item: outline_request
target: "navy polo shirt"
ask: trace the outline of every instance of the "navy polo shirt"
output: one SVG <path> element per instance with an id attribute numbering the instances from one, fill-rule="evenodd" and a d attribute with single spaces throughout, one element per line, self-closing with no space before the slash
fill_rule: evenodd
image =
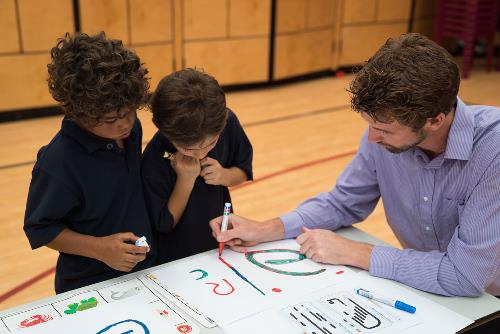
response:
<path id="1" fill-rule="evenodd" d="M 36 163 L 33 170 L 25 214 L 24 229 L 32 248 L 35 249 L 51 242 L 63 229 L 67 228 L 82 234 L 100 237 L 122 232 L 131 232 L 138 236 L 145 236 L 152 241 L 152 230 L 144 200 L 140 174 L 140 163 L 142 132 L 140 122 L 136 121 L 129 137 L 124 140 L 125 149 L 121 150 L 113 140 L 106 140 L 94 136 L 68 119 L 64 119 L 60 130 L 50 143 L 39 150 Z M 60 293 L 115 277 L 126 273 L 111 268 L 95 259 L 60 252 L 56 267 L 55 290 Z M 155 252 L 154 247 L 148 254 L 146 259 L 138 264 L 133 271 L 151 266 L 154 262 Z"/>
<path id="2" fill-rule="evenodd" d="M 171 261 L 209 250 L 217 247 L 218 243 L 212 236 L 209 221 L 223 213 L 224 203 L 231 201 L 228 188 L 220 185 L 215 186 L 207 184 L 200 175 L 196 180 L 183 215 L 177 225 L 173 228 L 173 218 L 167 207 L 168 200 L 174 188 L 176 180 L 176 174 L 168 159 L 163 158 L 165 150 L 171 153 L 176 152 L 175 147 L 164 136 L 157 132 L 147 146 L 143 154 L 141 170 L 146 201 L 151 220 L 155 228 L 159 264 Z M 252 168 L 253 149 L 235 114 L 228 109 L 228 119 L 216 145 L 207 155 L 218 161 L 223 168 L 238 167 L 245 172 L 249 180 L 253 180 Z"/>

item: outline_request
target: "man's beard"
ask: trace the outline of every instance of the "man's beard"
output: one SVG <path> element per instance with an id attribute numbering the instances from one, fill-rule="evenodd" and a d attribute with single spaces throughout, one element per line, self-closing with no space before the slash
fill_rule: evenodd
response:
<path id="1" fill-rule="evenodd" d="M 411 149 L 419 145 L 422 141 L 426 139 L 427 135 L 423 130 L 419 130 L 417 134 L 419 136 L 418 137 L 414 143 L 400 147 L 393 146 L 388 144 L 378 143 L 381 145 L 387 150 L 392 153 L 397 154 L 402 153 Z"/>

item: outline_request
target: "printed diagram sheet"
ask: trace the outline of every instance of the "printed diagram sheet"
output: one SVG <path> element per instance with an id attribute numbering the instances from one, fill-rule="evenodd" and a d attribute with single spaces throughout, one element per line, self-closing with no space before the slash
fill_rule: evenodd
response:
<path id="1" fill-rule="evenodd" d="M 388 310 L 374 303 L 370 300 L 365 300 L 352 292 L 346 291 L 340 291 L 340 292 L 321 297 L 314 302 L 310 302 L 300 303 L 289 307 L 282 310 L 282 314 L 286 317 L 301 330 L 308 333 L 348 333 L 350 334 L 375 332 L 388 327 L 394 326 L 403 319 L 396 309 L 392 310 Z M 406 328 L 418 323 L 414 321 L 406 321 Z"/>
<path id="2" fill-rule="evenodd" d="M 47 304 L 3 316 L 0 320 L 0 333 L 3 326 L 6 332 L 14 332 L 33 327 L 60 318 L 72 317 L 77 314 L 80 314 L 88 310 L 97 309 L 104 305 L 125 300 L 131 297 L 139 297 L 155 309 L 157 313 L 163 317 L 168 325 L 173 328 L 179 333 L 199 333 L 199 328 L 191 322 L 185 319 L 181 316 L 158 296 L 162 296 L 154 290 L 145 285 L 142 281 L 136 278 L 133 278 L 128 280 L 108 285 L 99 289 L 81 292 L 59 299 Z"/>
<path id="3" fill-rule="evenodd" d="M 133 297 L 113 303 L 102 305 L 98 308 L 92 308 L 85 312 L 77 312 L 71 316 L 63 317 L 35 326 L 25 329 L 22 333 L 31 334 L 61 333 L 84 334 L 119 334 L 131 333 L 138 334 L 150 334 L 154 333 L 171 334 L 178 333 L 178 330 L 169 325 L 165 318 L 163 317 L 151 307 L 140 297 Z"/>
<path id="4" fill-rule="evenodd" d="M 188 302 L 180 295 L 176 292 L 171 289 L 165 284 L 160 281 L 154 274 L 147 274 L 143 276 L 143 279 L 148 280 L 152 285 L 154 290 L 159 294 L 166 298 L 172 303 L 181 309 L 198 322 L 205 327 L 210 328 L 216 327 L 218 325 L 214 321 L 205 315 L 198 309 L 193 305 Z"/>
<path id="5" fill-rule="evenodd" d="M 291 301 L 288 305 L 282 305 L 258 314 L 244 318 L 223 327 L 224 332 L 230 334 L 251 334 L 257 331 L 261 334 L 285 333 L 290 334 L 356 334 L 371 333 L 382 334 L 397 333 L 409 331 L 413 333 L 454 333 L 472 323 L 473 321 L 439 305 L 416 293 L 391 281 L 373 277 L 364 272 L 359 272 L 347 283 L 324 288 Z M 361 287 L 382 295 L 409 302 L 416 307 L 416 312 L 412 314 L 374 300 L 359 295 L 354 291 Z"/>

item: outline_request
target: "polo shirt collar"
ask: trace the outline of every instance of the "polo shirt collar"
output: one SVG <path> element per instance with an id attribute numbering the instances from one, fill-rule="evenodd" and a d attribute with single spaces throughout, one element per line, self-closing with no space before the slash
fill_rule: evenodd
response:
<path id="1" fill-rule="evenodd" d="M 114 140 L 110 139 L 106 139 L 100 138 L 92 134 L 86 130 L 82 128 L 73 121 L 64 116 L 61 128 L 61 132 L 65 135 L 71 138 L 77 142 L 86 149 L 88 153 L 92 153 L 100 149 L 105 150 L 110 150 L 116 148 L 116 144 Z M 132 129 L 130 136 L 137 134 L 135 125 Z"/>

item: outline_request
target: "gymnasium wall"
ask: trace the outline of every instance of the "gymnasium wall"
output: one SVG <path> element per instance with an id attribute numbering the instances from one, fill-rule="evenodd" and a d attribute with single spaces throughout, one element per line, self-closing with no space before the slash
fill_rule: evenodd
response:
<path id="1" fill-rule="evenodd" d="M 90 34 L 104 30 L 109 37 L 120 39 L 137 52 L 150 71 L 153 89 L 163 76 L 175 70 L 196 66 L 214 75 L 222 85 L 262 84 L 360 64 L 367 59 L 389 37 L 412 30 L 431 34 L 433 0 L 163 0 L 0 0 L 0 116 L 31 109 L 31 115 L 36 116 L 37 109 L 50 108 L 55 105 L 46 87 L 46 69 L 50 49 L 65 32 L 83 31 Z"/>

